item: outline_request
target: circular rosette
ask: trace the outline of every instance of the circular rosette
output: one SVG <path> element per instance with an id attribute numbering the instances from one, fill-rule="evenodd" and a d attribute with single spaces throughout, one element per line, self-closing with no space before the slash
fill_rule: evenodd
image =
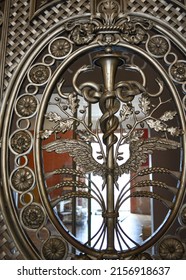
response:
<path id="1" fill-rule="evenodd" d="M 49 52 L 53 58 L 58 59 L 63 59 L 71 53 L 73 48 L 72 44 L 67 38 L 61 37 L 59 37 L 55 39 L 49 44 Z"/>
<path id="2" fill-rule="evenodd" d="M 14 154 L 24 154 L 30 151 L 30 150 L 32 146 L 32 136 L 30 132 L 22 130 L 18 130 L 11 135 L 9 144 L 11 149 Z"/>
<path id="3" fill-rule="evenodd" d="M 180 60 L 170 66 L 169 71 L 170 76 L 171 76 L 174 81 L 180 84 L 186 83 L 186 61 Z"/>
<path id="4" fill-rule="evenodd" d="M 21 210 L 21 219 L 23 226 L 27 229 L 32 230 L 36 230 L 40 228 L 44 225 L 45 219 L 45 215 L 43 209 L 40 205 L 36 203 L 33 203 L 25 207 Z"/>
<path id="5" fill-rule="evenodd" d="M 21 96 L 20 96 L 18 100 L 17 101 L 15 109 L 18 116 L 26 118 L 31 117 L 36 113 L 38 104 L 38 101 L 36 97 L 30 94 L 25 94 Z"/>
<path id="6" fill-rule="evenodd" d="M 25 168 L 19 168 L 13 171 L 13 172 L 11 175 L 10 180 L 12 189 L 20 193 L 25 192 L 30 190 L 34 187 L 35 181 L 34 175 L 31 169 L 27 167 L 23 167 Z"/>
<path id="7" fill-rule="evenodd" d="M 160 35 L 156 35 L 149 38 L 149 39 L 146 44 L 146 48 L 149 53 L 155 57 L 158 58 L 164 57 L 167 53 L 169 53 L 171 47 L 170 44 L 169 40 L 164 37 Z"/>
<path id="8" fill-rule="evenodd" d="M 65 259 L 66 256 L 68 251 L 67 243 L 62 239 L 58 237 L 52 237 L 46 241 L 45 242 L 43 245 L 42 250 L 42 254 L 44 258 L 44 259 L 49 260 L 60 260 Z"/>
<path id="9" fill-rule="evenodd" d="M 28 78 L 30 82 L 34 84 L 34 85 L 41 86 L 47 83 L 51 75 L 51 69 L 47 66 L 43 64 L 39 63 L 34 65 L 33 65 L 30 70 L 28 74 Z"/>
<path id="10" fill-rule="evenodd" d="M 161 242 L 158 249 L 160 257 L 165 260 L 178 260 L 182 259 L 185 252 L 185 250 L 184 246 L 180 240 L 174 237 L 165 237 Z"/>

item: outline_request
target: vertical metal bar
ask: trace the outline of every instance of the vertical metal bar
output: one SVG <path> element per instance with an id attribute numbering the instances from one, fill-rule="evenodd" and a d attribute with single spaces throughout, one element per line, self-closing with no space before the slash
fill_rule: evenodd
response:
<path id="1" fill-rule="evenodd" d="M 5 68 L 6 50 L 8 34 L 9 17 L 10 11 L 10 6 L 11 2 L 10 0 L 6 0 L 5 2 L 4 9 L 4 13 L 2 30 L 1 39 L 2 37 L 0 44 L 0 78 L 0 105 L 1 105 L 3 100 L 4 82 L 4 72 Z"/>
<path id="2" fill-rule="evenodd" d="M 118 118 L 114 115 L 115 99 L 115 94 L 114 90 L 115 82 L 115 78 L 118 66 L 122 64 L 122 59 L 115 54 L 109 53 L 112 50 L 108 50 L 108 53 L 99 55 L 95 60 L 96 64 L 101 67 L 103 77 L 104 85 L 104 91 L 102 96 L 100 100 L 100 107 L 103 113 L 103 122 L 101 126 L 105 138 L 103 140 L 106 147 L 106 165 L 108 171 L 106 177 L 106 191 L 107 211 L 106 215 L 107 225 L 107 250 L 111 251 L 115 251 L 115 221 L 114 196 L 114 178 L 113 174 L 115 165 L 114 162 L 114 147 L 116 135 L 115 137 L 114 133 L 118 126 L 114 121 Z"/>
<path id="3" fill-rule="evenodd" d="M 88 245 L 91 246 L 91 226 L 92 214 L 91 203 L 91 199 L 88 199 Z M 90 128 L 92 125 L 92 106 L 89 102 L 88 113 L 88 124 Z M 88 183 L 88 185 L 89 189 L 88 192 L 91 193 L 91 183 L 89 179 Z M 91 174 L 88 174 L 89 178 L 90 180 L 91 178 Z"/>
<path id="4" fill-rule="evenodd" d="M 72 199 L 72 233 L 75 237 L 77 232 L 76 227 L 76 209 L 77 205 L 76 201 L 76 197 L 75 197 L 73 198 Z M 73 139 L 76 139 L 76 134 L 75 130 L 76 124 L 73 124 Z M 76 168 L 76 164 L 73 160 L 73 166 L 72 168 L 76 170 L 77 166 Z M 77 179 L 77 178 L 74 174 L 73 176 L 73 181 L 76 181 Z M 75 253 L 75 249 L 74 248 L 72 249 L 73 253 Z M 74 116 L 75 117 L 77 118 L 77 113 L 75 113 Z M 73 191 L 77 192 L 76 191 L 76 188 L 77 187 L 73 187 L 75 188 Z"/>
<path id="5" fill-rule="evenodd" d="M 30 9 L 29 14 L 29 18 L 30 20 L 36 11 L 36 0 L 30 0 Z"/>

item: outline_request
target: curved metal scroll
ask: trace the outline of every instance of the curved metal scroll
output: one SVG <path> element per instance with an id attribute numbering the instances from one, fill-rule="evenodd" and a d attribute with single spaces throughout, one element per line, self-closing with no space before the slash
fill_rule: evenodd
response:
<path id="1" fill-rule="evenodd" d="M 182 236 L 185 225 L 185 205 L 182 206 L 185 190 L 185 122 L 186 62 L 183 57 L 184 49 L 181 42 L 177 51 L 174 41 L 169 39 L 169 33 L 160 32 L 162 26 L 153 24 L 153 18 L 148 19 L 126 14 L 120 8 L 119 1 L 99 1 L 91 16 L 77 17 L 63 22 L 62 26 L 38 44 L 34 51 L 30 51 L 10 86 L 11 95 L 8 106 L 3 106 L 3 112 L 10 118 L 5 118 L 2 136 L 2 157 L 3 179 L 2 209 L 7 204 L 10 208 L 10 216 L 4 210 L 8 225 L 12 224 L 16 242 L 26 258 L 61 259 L 103 259 L 154 258 L 146 251 L 156 245 L 161 240 L 158 246 L 158 253 L 162 259 L 182 259 L 185 253 L 184 242 Z M 129 200 L 146 199 L 156 208 L 163 209 L 161 222 L 146 239 L 139 241 L 134 238 L 122 217 L 122 208 Z M 85 204 L 86 213 L 81 212 L 81 218 L 86 217 L 90 226 L 92 221 L 91 204 L 95 203 L 102 210 L 98 228 L 95 232 L 89 228 L 89 233 L 83 240 L 78 237 L 76 224 L 78 220 L 78 200 Z M 177 236 L 163 237 L 179 214 L 180 227 Z M 59 211 L 69 203 L 73 205 L 71 213 L 72 222 L 70 226 L 65 224 L 65 211 Z M 174 166 L 171 162 L 162 162 L 157 166 L 158 157 L 175 158 Z M 128 159 L 123 151 L 126 145 L 129 151 Z M 175 247 L 174 254 L 170 254 L 168 247 Z M 148 131 L 149 137 L 144 137 L 144 130 Z M 128 180 L 124 180 L 124 174 L 129 174 Z"/>

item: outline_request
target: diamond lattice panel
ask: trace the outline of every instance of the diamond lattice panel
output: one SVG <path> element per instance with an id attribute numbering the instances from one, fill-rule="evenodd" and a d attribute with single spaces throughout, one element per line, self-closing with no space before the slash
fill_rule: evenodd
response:
<path id="1" fill-rule="evenodd" d="M 7 56 L 5 74 L 5 88 L 6 88 L 13 73 L 20 61 L 23 56 L 29 48 L 41 34 L 45 32 L 48 28 L 54 25 L 62 19 L 75 15 L 90 12 L 90 0 L 73 0 L 51 7 L 39 14 L 30 24 L 29 19 L 29 5 L 28 1 L 18 0 L 17 1 L 13 0 L 12 3 L 12 10 L 10 19 L 8 43 L 7 48 Z M 141 12 L 153 15 L 167 22 L 184 36 L 186 35 L 185 16 L 185 12 L 180 7 L 175 4 L 162 0 L 129 0 L 128 10 L 132 12 Z"/>
<path id="2" fill-rule="evenodd" d="M 28 1 L 16 0 L 18 1 L 12 1 L 12 8 L 9 27 L 9 32 L 7 50 L 7 55 L 5 75 L 5 87 L 7 87 L 9 80 L 18 64 L 23 56 L 29 48 L 35 41 L 38 37 L 40 35 L 46 31 L 50 27 L 57 23 L 62 19 L 75 15 L 79 14 L 83 14 L 90 10 L 88 0 L 77 0 L 69 1 L 65 4 L 59 4 L 50 8 L 35 18 L 30 24 L 29 19 L 29 5 Z"/>
<path id="3" fill-rule="evenodd" d="M 173 3 L 173 2 L 161 0 L 130 0 L 129 5 L 129 10 L 133 12 L 142 12 L 146 14 L 150 14 L 164 21 L 169 23 L 169 25 L 178 31 L 184 36 L 186 36 L 186 24 L 185 20 L 186 14 L 184 10 L 180 7 Z"/>

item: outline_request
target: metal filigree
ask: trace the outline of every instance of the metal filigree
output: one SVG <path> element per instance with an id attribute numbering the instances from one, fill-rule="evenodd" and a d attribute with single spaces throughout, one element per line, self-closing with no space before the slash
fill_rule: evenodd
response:
<path id="1" fill-rule="evenodd" d="M 48 152 L 56 151 L 55 152 L 60 154 L 65 153 L 69 153 L 73 158 L 79 167 L 86 173 L 93 173 L 94 175 L 98 175 L 104 177 L 106 172 L 106 168 L 95 160 L 92 155 L 92 147 L 85 142 L 76 140 L 68 140 L 64 139 L 62 140 L 58 140 L 45 146 L 42 148 Z"/>
<path id="2" fill-rule="evenodd" d="M 64 259 L 67 253 L 67 245 L 65 241 L 58 237 L 52 236 L 51 238 L 44 243 L 42 248 L 42 252 L 44 259 L 49 260 L 60 260 Z"/>
<path id="3" fill-rule="evenodd" d="M 35 84 L 36 85 L 40 86 L 46 83 L 48 80 L 51 74 L 50 68 L 47 66 L 42 64 L 38 64 L 36 65 L 35 65 L 30 69 L 29 76 L 28 75 L 29 80 Z"/>
<path id="4" fill-rule="evenodd" d="M 21 219 L 24 226 L 25 227 L 29 229 L 36 230 L 40 228 L 44 223 L 45 219 L 45 215 L 43 210 L 41 206 L 39 204 L 33 203 L 30 205 L 29 205 L 22 209 L 21 214 Z"/>
<path id="5" fill-rule="evenodd" d="M 24 117 L 30 117 L 34 115 L 32 114 L 35 114 L 37 109 L 38 103 L 37 98 L 32 95 L 31 95 L 25 94 L 27 95 L 22 95 L 18 100 L 16 106 L 16 110 L 19 116 Z"/>
<path id="6" fill-rule="evenodd" d="M 170 67 L 170 73 L 172 77 L 176 82 L 181 83 L 186 83 L 186 61 L 178 61 Z"/>
<path id="7" fill-rule="evenodd" d="M 70 41 L 64 37 L 60 37 L 60 38 L 55 39 L 50 43 L 49 47 L 49 51 L 52 56 L 57 59 L 62 59 L 64 58 L 71 53 L 72 49 L 72 45 Z"/>
<path id="8" fill-rule="evenodd" d="M 182 85 L 183 92 L 186 92 L 186 65 L 186 61 L 184 60 L 179 60 L 179 59 L 176 53 L 171 51 L 171 44 L 169 40 L 169 39 L 164 36 L 160 35 L 156 35 L 151 37 L 149 35 L 146 44 L 146 48 L 149 53 L 154 57 L 159 59 L 163 58 L 165 63 L 169 65 L 169 67 L 168 71 L 170 76 L 173 81 L 177 83 Z"/>
<path id="9" fill-rule="evenodd" d="M 10 142 L 10 146 L 13 151 L 18 154 L 22 154 L 28 152 L 30 150 L 32 142 L 31 139 L 32 138 L 30 134 L 30 133 L 27 132 L 23 130 L 21 131 L 22 130 L 15 132 L 11 137 Z"/>
<path id="10" fill-rule="evenodd" d="M 118 178 L 124 174 L 131 172 L 135 172 L 136 176 L 142 176 L 146 174 L 165 173 L 179 178 L 180 174 L 165 168 L 148 168 L 140 171 L 142 166 L 155 151 L 161 151 L 176 150 L 180 148 L 180 143 L 170 137 L 177 137 L 183 135 L 183 130 L 178 127 L 171 126 L 171 122 L 176 118 L 178 112 L 171 110 L 167 110 L 157 118 L 157 113 L 159 108 L 169 104 L 171 99 L 163 99 L 162 95 L 164 88 L 163 83 L 158 79 L 156 79 L 159 89 L 154 93 L 149 92 L 146 87 L 147 81 L 145 75 L 142 70 L 135 65 L 128 65 L 125 61 L 126 57 L 122 57 L 117 53 L 113 53 L 112 48 L 105 48 L 104 52 L 96 54 L 92 61 L 92 65 L 85 65 L 78 69 L 72 78 L 73 84 L 73 91 L 68 93 L 63 90 L 66 82 L 64 78 L 57 85 L 58 97 L 48 104 L 60 109 L 61 113 L 51 112 L 45 113 L 45 118 L 55 124 L 50 128 L 39 132 L 42 139 L 49 139 L 53 134 L 60 133 L 64 134 L 75 127 L 76 139 L 65 139 L 63 138 L 50 142 L 42 147 L 45 152 L 52 153 L 63 154 L 68 153 L 73 159 L 81 173 L 79 175 L 81 178 L 86 177 L 86 173 L 90 173 L 101 176 L 103 180 L 102 188 L 106 189 L 107 200 L 106 205 L 98 190 L 99 186 L 95 186 L 94 195 L 80 189 L 89 189 L 93 191 L 88 185 L 65 181 L 48 188 L 48 193 L 54 195 L 56 190 L 62 190 L 66 186 L 76 186 L 77 190 L 64 195 L 59 196 L 51 200 L 52 207 L 56 207 L 60 202 L 75 197 L 82 197 L 96 200 L 100 205 L 102 209 L 103 223 L 99 229 L 100 235 L 94 235 L 98 240 L 106 237 L 105 231 L 107 227 L 107 247 L 102 258 L 109 258 L 112 256 L 114 251 L 118 258 L 122 258 L 125 254 L 125 246 L 129 248 L 128 242 L 131 242 L 138 247 L 140 245 L 128 237 L 125 231 L 120 225 L 119 214 L 120 208 L 130 197 L 135 198 L 150 198 L 158 201 L 170 209 L 174 209 L 174 202 L 159 194 L 156 190 L 161 189 L 169 191 L 173 196 L 177 196 L 177 190 L 172 186 L 167 185 L 161 181 L 149 180 L 143 180 L 131 187 L 127 188 L 129 181 L 121 188 L 118 184 Z M 88 105 L 81 106 L 80 101 L 82 98 L 89 104 L 95 105 L 98 104 L 102 115 L 97 121 L 96 128 L 94 132 L 86 122 L 86 117 L 88 113 Z M 142 83 L 135 81 L 124 81 L 114 82 L 118 68 L 127 71 L 131 69 L 137 72 L 142 79 Z M 88 72 L 96 72 L 99 67 L 103 76 L 103 84 L 99 84 L 93 81 L 85 82 L 80 82 L 80 78 Z M 143 138 L 143 131 L 144 125 L 155 131 L 159 135 L 146 139 Z M 121 164 L 118 162 L 124 160 L 122 149 L 123 144 L 129 144 L 130 157 Z M 98 143 L 99 149 L 97 158 L 93 157 L 92 146 L 93 143 Z M 114 206 L 110 198 L 114 198 L 115 186 L 119 191 L 119 195 Z M 62 168 L 51 172 L 49 176 L 66 173 L 65 169 Z M 120 245 L 120 251 L 116 251 L 114 237 L 115 233 L 117 236 L 117 240 Z M 98 126 L 103 135 L 102 142 L 99 135 Z M 120 137 L 116 136 L 116 132 L 120 127 Z M 143 190 L 148 187 L 154 189 L 150 191 Z M 71 174 L 75 174 L 75 170 L 71 170 Z M 129 123 L 129 118 L 133 118 L 132 122 Z"/>
<path id="11" fill-rule="evenodd" d="M 163 57 L 169 52 L 170 48 L 170 44 L 168 40 L 164 37 L 159 35 L 155 35 L 148 40 L 147 44 L 147 48 L 150 53 L 157 57 Z"/>
<path id="12" fill-rule="evenodd" d="M 62 259 L 154 259 L 145 251 L 155 245 L 174 221 L 183 200 L 185 180 L 185 163 L 181 161 L 185 155 L 185 117 L 184 112 L 186 100 L 180 89 L 186 93 L 185 62 L 181 55 L 181 40 L 174 38 L 165 27 L 167 21 L 180 32 L 184 32 L 181 10 L 178 21 L 175 6 L 162 4 L 159 14 L 164 19 L 164 24 L 149 13 L 154 14 L 157 10 L 155 3 L 141 2 L 137 0 L 135 5 L 130 1 L 115 0 L 109 1 L 98 0 L 92 1 L 91 14 L 77 17 L 77 13 L 89 12 L 89 3 L 81 0 L 66 4 L 51 1 L 40 10 L 32 21 L 27 24 L 27 2 L 18 1 L 11 6 L 14 11 L 14 20 L 10 20 L 7 53 L 6 85 L 19 62 L 24 58 L 9 87 L 3 110 L 2 142 L 2 158 L 3 188 L 0 202 L 10 228 L 17 229 L 15 236 L 16 242 L 25 258 Z M 130 199 L 143 202 L 147 198 L 156 209 L 160 205 L 162 209 L 162 223 L 146 238 L 138 240 L 130 230 L 122 216 L 122 208 Z M 162 259 L 182 259 L 185 255 L 185 208 L 182 207 L 179 216 L 180 227 L 176 233 L 177 237 L 163 238 L 158 249 L 158 253 Z M 91 205 L 95 202 L 101 213 L 98 228 L 95 233 L 89 227 L 88 236 L 81 240 L 76 231 L 78 219 L 78 201 L 82 201 L 87 210 L 86 219 L 91 227 L 92 212 Z M 72 204 L 71 225 L 66 225 L 61 209 L 67 204 Z M 170 163 L 153 164 L 157 157 L 165 158 L 171 156 L 176 162 L 176 169 Z M 66 242 L 81 254 L 71 254 Z M 148 15 L 135 14 L 136 11 L 148 11 Z M 128 146 L 129 156 L 124 153 L 124 146 Z M 124 179 L 123 174 L 130 174 L 130 179 Z M 70 15 L 76 15 L 70 20 L 65 19 Z M 7 212 L 7 203 L 13 207 Z M 41 39 L 37 38 L 40 33 L 44 35 Z M 148 129 L 149 134 L 147 139 L 145 134 Z M 126 14 L 130 7 L 132 13 Z M 167 15 L 170 10 L 172 18 Z M 53 165 L 49 167 L 50 158 Z M 8 118 L 13 121 L 8 124 Z M 43 17 L 44 12 L 48 17 Z"/>
<path id="13" fill-rule="evenodd" d="M 31 169 L 24 167 L 26 168 L 20 168 L 14 171 L 11 177 L 11 182 L 13 189 L 17 191 L 18 192 L 22 192 L 20 193 L 27 191 L 33 187 L 35 179 L 34 181 L 33 171 L 32 173 Z"/>
<path id="14" fill-rule="evenodd" d="M 137 19 L 128 17 L 123 18 L 118 20 L 118 22 L 116 25 L 109 22 L 109 23 L 105 25 L 104 21 L 101 17 L 100 21 L 96 19 L 92 20 L 91 23 L 87 22 L 77 23 L 79 24 L 73 23 L 65 28 L 69 31 L 72 30 L 69 36 L 72 41 L 79 45 L 87 44 L 91 42 L 95 39 L 98 40 L 99 44 L 102 45 L 116 44 L 121 41 L 125 41 L 134 44 L 138 44 L 145 40 L 146 35 L 146 31 L 152 28 L 152 23 L 147 20 L 141 22 Z"/>
<path id="15" fill-rule="evenodd" d="M 185 252 L 185 249 L 182 243 L 179 239 L 172 237 L 166 237 L 166 238 L 162 240 L 159 246 L 159 252 L 160 256 L 162 259 L 171 260 L 178 260 L 182 259 L 183 256 Z"/>
<path id="16" fill-rule="evenodd" d="M 111 1 L 104 1 L 99 2 L 92 16 L 91 21 L 85 21 L 73 22 L 67 25 L 66 26 L 66 30 L 71 31 L 69 36 L 72 41 L 79 45 L 84 45 L 96 40 L 102 45 L 116 44 L 121 41 L 125 41 L 134 44 L 138 44 L 145 40 L 147 33 L 152 27 L 152 22 L 148 20 L 133 18 L 125 14 L 117 0 Z"/>

